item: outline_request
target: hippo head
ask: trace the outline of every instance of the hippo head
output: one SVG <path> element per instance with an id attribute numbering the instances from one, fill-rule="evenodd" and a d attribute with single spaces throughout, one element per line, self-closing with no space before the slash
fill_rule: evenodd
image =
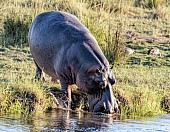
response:
<path id="1" fill-rule="evenodd" d="M 113 84 L 115 84 L 115 78 L 110 68 L 108 67 L 104 67 L 93 65 L 87 70 L 79 70 L 82 71 L 78 74 L 77 79 L 78 87 L 86 93 L 88 94 L 89 107 L 89 111 L 91 112 L 95 112 L 110 113 L 117 112 L 118 109 L 118 105 L 116 99 L 113 94 L 112 87 Z"/>

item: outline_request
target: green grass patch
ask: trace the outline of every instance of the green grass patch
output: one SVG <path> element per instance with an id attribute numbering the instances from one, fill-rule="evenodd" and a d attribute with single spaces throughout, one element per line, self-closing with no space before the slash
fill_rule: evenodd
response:
<path id="1" fill-rule="evenodd" d="M 114 89 L 117 97 L 120 101 L 122 115 L 141 116 L 152 116 L 156 114 L 165 112 L 162 107 L 162 104 L 163 98 L 169 91 L 170 86 L 170 82 L 168 81 L 169 77 L 169 72 L 170 72 L 169 68 L 157 68 L 138 66 L 134 66 L 130 67 L 116 67 L 115 70 L 117 81 L 116 85 Z"/>

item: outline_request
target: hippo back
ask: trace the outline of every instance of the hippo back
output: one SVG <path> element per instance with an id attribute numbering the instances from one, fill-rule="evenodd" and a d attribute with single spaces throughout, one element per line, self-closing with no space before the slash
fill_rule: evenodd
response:
<path id="1" fill-rule="evenodd" d="M 85 26 L 73 15 L 63 12 L 46 12 L 37 16 L 32 23 L 31 27 L 29 31 L 28 39 L 30 47 L 31 52 L 34 59 L 38 66 L 46 73 L 54 78 L 58 78 L 57 77 L 54 66 L 60 64 L 56 64 L 56 63 L 60 63 L 63 59 L 63 58 L 66 53 L 68 48 L 69 48 L 74 44 L 78 42 L 87 41 L 94 41 L 89 43 L 96 49 L 97 47 L 96 51 L 100 51 L 99 55 L 100 54 L 101 54 L 100 48 L 98 47 L 97 42 L 93 36 Z"/>

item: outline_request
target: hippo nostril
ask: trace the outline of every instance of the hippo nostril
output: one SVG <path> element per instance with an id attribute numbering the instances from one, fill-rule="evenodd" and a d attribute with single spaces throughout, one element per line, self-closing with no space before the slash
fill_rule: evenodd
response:
<path id="1" fill-rule="evenodd" d="M 99 83 L 100 86 L 104 86 L 104 82 L 103 81 Z"/>

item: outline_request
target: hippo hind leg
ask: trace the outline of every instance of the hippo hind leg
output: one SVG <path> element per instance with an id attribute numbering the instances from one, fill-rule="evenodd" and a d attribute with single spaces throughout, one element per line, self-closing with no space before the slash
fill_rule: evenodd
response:
<path id="1" fill-rule="evenodd" d="M 72 91 L 70 86 L 65 80 L 63 77 L 60 77 L 60 82 L 62 89 L 63 97 L 67 96 L 66 97 L 67 107 L 67 109 L 71 109 L 71 104 L 72 100 L 71 97 Z"/>
<path id="2" fill-rule="evenodd" d="M 34 61 L 36 65 L 36 71 L 35 80 L 36 80 L 40 81 L 41 77 L 42 76 L 43 76 L 42 79 L 42 81 L 45 81 L 45 77 L 44 77 L 42 69 L 40 69 L 40 68 L 35 61 Z"/>

